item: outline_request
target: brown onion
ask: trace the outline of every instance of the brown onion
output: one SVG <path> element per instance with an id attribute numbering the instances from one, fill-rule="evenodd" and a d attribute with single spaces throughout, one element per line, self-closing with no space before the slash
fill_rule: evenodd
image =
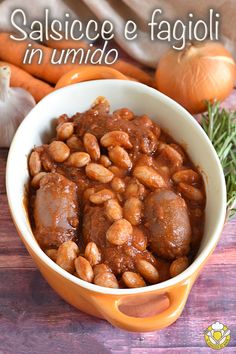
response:
<path id="1" fill-rule="evenodd" d="M 203 111 L 207 108 L 205 101 L 222 100 L 230 94 L 234 84 L 236 69 L 235 63 L 231 55 L 220 43 L 212 42 L 204 42 L 206 43 L 196 44 L 188 43 L 183 51 L 179 51 L 172 49 L 163 55 L 159 62 L 156 73 L 156 81 L 158 90 L 172 98 L 183 106 L 191 113 L 198 113 Z"/>

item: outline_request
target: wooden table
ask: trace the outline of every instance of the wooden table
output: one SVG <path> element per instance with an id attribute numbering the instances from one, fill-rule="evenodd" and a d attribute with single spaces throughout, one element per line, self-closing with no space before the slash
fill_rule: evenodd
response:
<path id="1" fill-rule="evenodd" d="M 130 353 L 134 354 L 173 353 L 189 353 L 193 354 L 210 353 L 214 351 L 207 347 L 204 341 L 203 330 L 217 319 L 227 325 L 231 331 L 231 341 L 228 347 L 220 352 L 225 353 L 236 353 L 236 218 L 229 222 L 225 227 L 220 241 L 214 253 L 193 287 L 185 308 L 179 320 L 170 327 L 163 330 L 150 333 L 129 333 L 115 328 L 105 321 L 91 317 L 75 309 L 66 303 L 53 291 L 42 277 L 25 249 L 18 236 L 10 216 L 7 201 L 5 186 L 5 167 L 8 151 L 0 148 L 0 354 L 54 354 L 69 353 L 83 354 Z M 225 103 L 236 109 L 236 95 L 235 92 Z"/>

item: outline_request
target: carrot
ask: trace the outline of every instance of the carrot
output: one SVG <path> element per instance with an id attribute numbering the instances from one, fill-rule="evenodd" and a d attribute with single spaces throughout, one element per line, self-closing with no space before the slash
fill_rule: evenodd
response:
<path id="1" fill-rule="evenodd" d="M 28 72 L 34 76 L 54 84 L 58 81 L 60 77 L 69 71 L 76 68 L 76 64 L 63 64 L 57 65 L 51 64 L 51 60 L 53 51 L 53 48 L 51 48 L 28 41 L 20 42 L 12 40 L 9 33 L 0 33 L 0 60 L 5 61 L 20 67 Z M 123 60 L 118 60 L 117 62 L 109 66 L 119 71 L 125 75 L 129 76 L 141 82 L 151 86 L 154 86 L 152 77 L 147 73 L 134 65 L 127 62 Z M 30 42 L 32 46 L 31 48 L 37 49 L 41 49 L 43 53 L 43 59 L 40 65 L 37 61 L 37 56 L 33 59 L 31 64 L 23 64 L 23 60 L 27 47 Z M 50 41 L 49 44 L 51 45 L 58 46 L 59 41 Z M 64 46 L 66 41 L 62 42 L 60 50 Z M 76 48 L 76 40 L 72 48 Z M 60 51 L 58 50 L 58 55 L 60 55 Z"/>
<path id="2" fill-rule="evenodd" d="M 24 89 L 31 93 L 31 94 L 35 99 L 36 102 L 40 101 L 42 98 L 48 94 L 53 91 L 53 87 L 52 87 L 48 84 L 40 80 L 35 78 L 31 75 L 25 71 L 18 67 L 12 64 L 10 64 L 6 62 L 0 62 L 0 66 L 9 66 L 11 70 L 11 75 L 10 86 L 13 87 L 19 87 Z"/>
<path id="3" fill-rule="evenodd" d="M 120 58 L 117 62 L 109 66 L 119 71 L 125 75 L 150 86 L 155 86 L 155 80 L 147 73 L 143 70 L 133 64 L 132 64 L 121 59 Z M 71 48 L 77 49 L 81 48 L 88 49 L 89 47 L 88 43 L 84 41 L 64 40 L 57 41 L 53 40 L 50 40 L 44 43 L 51 48 L 64 49 L 73 49 Z M 98 47 L 92 47 L 94 48 L 89 48 L 93 51 Z"/>
<path id="4" fill-rule="evenodd" d="M 61 50 L 66 49 L 80 49 L 78 48 L 88 49 L 89 47 L 88 43 L 82 40 L 77 40 L 79 41 L 73 40 L 65 40 L 63 39 L 58 41 L 51 39 L 49 40 L 44 42 L 44 43 L 47 47 L 59 49 Z"/>
<path id="5" fill-rule="evenodd" d="M 111 67 L 119 71 L 125 75 L 133 78 L 136 80 L 145 84 L 152 87 L 155 87 L 155 82 L 153 78 L 147 73 L 143 70 L 133 64 L 132 64 L 120 59 L 118 61 L 111 65 Z"/>
<path id="6" fill-rule="evenodd" d="M 53 49 L 42 45 L 36 44 L 30 41 L 25 41 L 19 42 L 11 39 L 9 33 L 2 32 L 0 35 L 0 60 L 5 61 L 20 67 L 25 70 L 32 75 L 51 83 L 55 84 L 63 74 L 75 68 L 75 65 L 69 64 L 63 64 L 57 65 L 51 64 L 51 60 Z M 29 43 L 33 44 L 31 48 L 37 49 L 41 49 L 43 52 L 43 59 L 40 65 L 38 62 L 37 54 L 33 59 L 31 64 L 23 64 L 23 59 L 27 48 Z"/>

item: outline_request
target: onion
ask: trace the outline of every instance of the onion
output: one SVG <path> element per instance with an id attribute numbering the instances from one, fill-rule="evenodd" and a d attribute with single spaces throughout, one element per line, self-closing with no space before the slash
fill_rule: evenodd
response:
<path id="1" fill-rule="evenodd" d="M 212 101 L 217 100 L 222 100 L 229 95 L 234 85 L 236 69 L 235 63 L 231 55 L 220 43 L 212 42 L 206 42 L 199 44 L 187 43 L 186 47 L 183 51 L 179 51 L 172 49 L 165 53 L 161 58 L 158 65 L 156 73 L 156 78 L 157 88 L 166 95 L 172 98 L 183 106 L 191 113 L 198 113 L 206 110 L 206 100 Z"/>

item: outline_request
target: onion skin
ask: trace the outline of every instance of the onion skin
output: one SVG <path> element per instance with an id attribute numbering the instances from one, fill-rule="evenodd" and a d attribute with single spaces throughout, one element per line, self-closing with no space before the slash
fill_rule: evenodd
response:
<path id="1" fill-rule="evenodd" d="M 172 49 L 166 52 L 161 58 L 158 65 L 155 76 L 158 90 L 175 100 L 193 114 L 202 112 L 206 110 L 206 100 L 212 102 L 215 100 L 223 100 L 229 95 L 234 85 L 236 70 L 236 65 L 231 55 L 220 43 L 212 42 L 206 42 L 199 44 L 194 44 L 188 43 L 186 47 L 183 51 L 179 51 Z"/>

